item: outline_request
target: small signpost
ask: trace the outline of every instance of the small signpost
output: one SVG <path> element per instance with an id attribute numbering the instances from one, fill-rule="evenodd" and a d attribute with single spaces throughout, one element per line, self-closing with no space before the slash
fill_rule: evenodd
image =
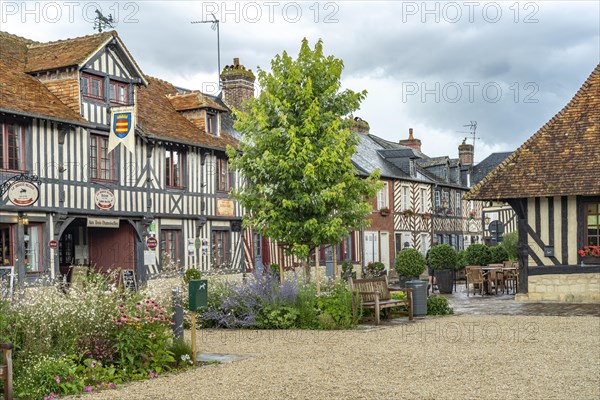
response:
<path id="1" fill-rule="evenodd" d="M 192 354 L 193 365 L 196 365 L 197 359 L 196 336 L 196 314 L 197 310 L 207 307 L 208 289 L 207 280 L 190 280 L 188 285 L 189 301 L 189 309 L 191 312 L 191 324 L 192 332 L 191 330 Z"/>
<path id="2" fill-rule="evenodd" d="M 126 290 L 130 290 L 135 292 L 137 290 L 137 286 L 135 278 L 135 274 L 133 269 L 122 269 L 121 272 L 121 283 L 122 287 Z"/>
<path id="3" fill-rule="evenodd" d="M 153 250 L 157 248 L 158 242 L 156 238 L 154 237 L 148 237 L 146 241 L 146 246 L 147 244 L 148 249 Z"/>
<path id="4" fill-rule="evenodd" d="M 88 267 L 86 266 L 72 266 L 71 278 L 71 282 L 70 283 L 71 287 L 78 287 L 81 291 L 83 288 L 84 282 L 87 276 L 88 272 Z"/>

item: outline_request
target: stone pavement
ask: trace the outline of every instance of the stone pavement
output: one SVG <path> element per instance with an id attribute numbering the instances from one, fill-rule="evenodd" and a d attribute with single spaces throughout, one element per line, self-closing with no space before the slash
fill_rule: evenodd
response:
<path id="1" fill-rule="evenodd" d="M 449 303 L 454 309 L 455 314 L 496 315 L 520 315 L 543 316 L 600 316 L 600 303 L 560 303 L 542 302 L 538 303 L 526 302 L 518 302 L 514 300 L 515 295 L 511 294 L 485 295 L 483 296 L 477 294 L 473 296 L 472 287 L 468 297 L 464 282 L 459 282 L 457 285 L 457 291 L 451 294 L 445 294 L 441 296 L 448 298 Z M 433 294 L 440 294 L 437 291 Z"/>

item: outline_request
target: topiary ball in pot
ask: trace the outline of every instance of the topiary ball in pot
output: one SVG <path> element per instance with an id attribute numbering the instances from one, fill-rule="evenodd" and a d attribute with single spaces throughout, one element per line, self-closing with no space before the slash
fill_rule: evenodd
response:
<path id="1" fill-rule="evenodd" d="M 486 265 L 490 263 L 492 259 L 491 250 L 486 246 L 482 244 L 471 244 L 466 250 L 465 258 L 468 265 Z"/>
<path id="2" fill-rule="evenodd" d="M 453 271 L 456 267 L 457 263 L 457 252 L 453 247 L 447 244 L 442 244 L 432 247 L 429 253 L 429 262 L 432 269 L 434 269 L 438 287 L 441 293 L 452 293 L 453 281 Z"/>
<path id="3" fill-rule="evenodd" d="M 426 269 L 426 264 L 425 257 L 418 250 L 414 249 L 404 249 L 398 253 L 395 262 L 395 268 L 398 274 L 402 276 L 418 278 Z"/>
<path id="4" fill-rule="evenodd" d="M 432 247 L 429 254 L 429 262 L 432 269 L 436 270 L 451 269 L 455 269 L 457 264 L 457 253 L 455 249 L 448 244 L 441 244 Z"/>

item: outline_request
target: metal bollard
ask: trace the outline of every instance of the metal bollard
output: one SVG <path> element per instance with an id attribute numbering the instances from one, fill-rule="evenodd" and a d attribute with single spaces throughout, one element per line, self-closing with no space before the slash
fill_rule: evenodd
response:
<path id="1" fill-rule="evenodd" d="M 184 319 L 183 317 L 182 294 L 180 288 L 173 288 L 172 291 L 173 317 L 174 324 L 173 329 L 174 339 L 182 341 L 183 339 L 184 328 L 183 323 Z"/>

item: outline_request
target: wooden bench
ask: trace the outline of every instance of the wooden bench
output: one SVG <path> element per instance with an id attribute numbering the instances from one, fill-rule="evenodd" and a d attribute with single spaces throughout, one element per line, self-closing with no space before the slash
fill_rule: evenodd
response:
<path id="1" fill-rule="evenodd" d="M 12 375 L 12 355 L 13 343 L 4 343 L 0 342 L 0 349 L 3 353 L 3 357 L 0 364 L 0 378 L 3 382 L 4 391 L 3 392 L 4 396 L 4 400 L 13 400 Z"/>
<path id="2" fill-rule="evenodd" d="M 362 302 L 362 307 L 374 310 L 376 326 L 380 324 L 380 312 L 382 309 L 407 305 L 408 307 L 408 316 L 409 320 L 413 320 L 412 289 L 408 288 L 403 288 L 397 289 L 388 287 L 387 275 L 382 277 L 363 279 L 349 279 L 348 284 L 353 297 L 353 305 L 355 308 L 358 303 L 359 295 Z M 407 293 L 407 300 L 401 300 L 391 299 L 390 291 L 401 291 Z"/>

